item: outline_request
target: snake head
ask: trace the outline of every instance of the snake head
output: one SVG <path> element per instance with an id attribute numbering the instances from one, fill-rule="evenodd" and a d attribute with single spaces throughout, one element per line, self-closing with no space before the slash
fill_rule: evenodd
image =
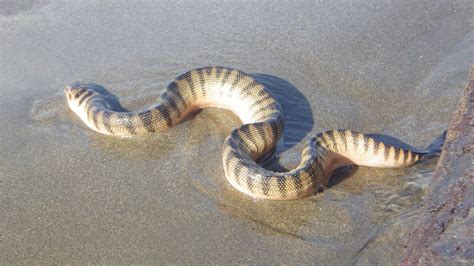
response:
<path id="1" fill-rule="evenodd" d="M 74 111 L 78 111 L 85 108 L 92 98 L 101 95 L 94 87 L 89 84 L 78 82 L 72 84 L 65 87 L 64 91 L 66 95 L 69 107 Z"/>
<path id="2" fill-rule="evenodd" d="M 67 97 L 68 101 L 73 101 L 77 100 L 81 98 L 89 92 L 93 93 L 87 84 L 85 84 L 80 82 L 76 82 L 74 83 L 66 86 L 64 90 L 65 93 Z"/>
<path id="3" fill-rule="evenodd" d="M 82 113 L 86 113 L 91 105 L 100 106 L 115 111 L 128 111 L 121 106 L 116 96 L 107 91 L 103 86 L 93 83 L 86 83 L 76 82 L 72 84 L 65 87 L 64 92 L 65 92 L 68 104 L 71 110 L 78 114 Z"/>

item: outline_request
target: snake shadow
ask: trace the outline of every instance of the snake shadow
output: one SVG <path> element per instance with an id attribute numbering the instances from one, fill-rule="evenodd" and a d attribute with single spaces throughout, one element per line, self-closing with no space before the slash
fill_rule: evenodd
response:
<path id="1" fill-rule="evenodd" d="M 121 112 L 130 112 L 130 110 L 123 107 L 120 102 L 117 96 L 106 89 L 103 86 L 96 83 L 82 83 L 78 81 L 70 85 L 71 86 L 78 86 L 80 85 L 88 87 L 91 90 L 100 94 L 106 99 L 110 109 L 114 111 Z"/>
<path id="2" fill-rule="evenodd" d="M 264 168 L 278 172 L 288 172 L 290 169 L 282 165 L 278 159 L 277 155 L 304 141 L 307 135 L 312 134 L 314 123 L 313 113 L 310 105 L 305 96 L 294 86 L 289 82 L 281 78 L 272 75 L 259 73 L 252 75 L 255 79 L 267 87 L 270 92 L 277 100 L 281 104 L 284 120 L 284 131 L 281 139 L 274 154 L 264 159 L 264 163 L 260 163 Z M 334 186 L 353 176 L 359 167 L 354 166 L 345 166 L 337 169 L 331 174 L 327 188 Z M 317 192 L 322 192 L 322 188 L 318 188 Z"/>
<path id="3" fill-rule="evenodd" d="M 276 152 L 280 153 L 285 151 L 299 143 L 312 131 L 314 123 L 313 113 L 309 103 L 304 95 L 295 87 L 289 82 L 281 78 L 267 74 L 256 73 L 252 75 L 256 80 L 266 86 L 269 91 L 280 104 L 282 108 L 284 123 L 284 129 L 282 137 L 278 144 Z"/>
<path id="4" fill-rule="evenodd" d="M 282 153 L 303 141 L 312 131 L 314 123 L 313 113 L 309 103 L 304 95 L 294 86 L 289 82 L 281 78 L 272 75 L 259 73 L 252 75 L 255 79 L 267 87 L 270 92 L 277 100 L 280 104 L 282 109 L 284 122 L 284 129 L 282 137 L 277 146 L 275 152 L 264 157 L 259 163 L 266 169 L 277 172 L 288 172 L 290 169 L 282 165 L 278 158 L 278 154 Z M 329 179 L 328 187 L 334 186 L 353 175 L 358 168 L 354 166 L 348 166 L 336 170 Z"/>

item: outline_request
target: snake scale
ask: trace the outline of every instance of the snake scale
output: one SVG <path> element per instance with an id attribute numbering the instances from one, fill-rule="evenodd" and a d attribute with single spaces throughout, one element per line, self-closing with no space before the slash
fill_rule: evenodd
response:
<path id="1" fill-rule="evenodd" d="M 230 183 L 239 191 L 257 198 L 284 200 L 304 197 L 324 188 L 328 183 L 330 175 L 336 168 L 347 165 L 359 165 L 375 167 L 400 167 L 412 165 L 431 152 L 429 149 L 421 151 L 400 148 L 378 140 L 368 135 L 349 130 L 330 130 L 311 137 L 303 150 L 300 164 L 295 168 L 287 172 L 276 172 L 265 169 L 256 162 L 274 149 L 283 132 L 283 119 L 280 105 L 264 85 L 256 80 L 250 75 L 235 69 L 214 66 L 194 69 L 182 74 L 169 84 L 156 104 L 142 111 L 130 112 L 115 108 L 107 92 L 95 90 L 87 84 L 77 83 L 66 87 L 65 91 L 70 109 L 79 116 L 88 127 L 102 134 L 124 136 L 130 136 L 160 131 L 164 130 L 176 124 L 190 113 L 202 108 L 213 107 L 229 109 L 239 117 L 243 124 L 232 131 L 223 144 L 223 160 L 225 175 Z"/>

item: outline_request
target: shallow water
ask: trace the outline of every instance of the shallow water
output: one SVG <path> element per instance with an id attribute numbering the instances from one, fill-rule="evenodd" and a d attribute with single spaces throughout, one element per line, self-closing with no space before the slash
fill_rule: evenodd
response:
<path id="1" fill-rule="evenodd" d="M 144 2 L 133 4 L 32 1 L 8 2 L 0 7 L 0 93 L 0 190 L 1 194 L 0 214 L 0 256 L 4 262 L 120 262 L 241 263 L 396 263 L 401 257 L 404 243 L 437 161 L 431 160 L 406 169 L 372 169 L 360 167 L 350 172 L 350 177 L 338 181 L 327 191 L 301 200 L 282 202 L 255 200 L 236 191 L 226 182 L 221 161 L 221 148 L 224 138 L 240 121 L 229 112 L 215 109 L 205 110 L 167 132 L 136 138 L 117 138 L 98 135 L 87 128 L 67 109 L 63 86 L 77 80 L 99 83 L 120 97 L 124 107 L 137 110 L 153 103 L 163 88 L 177 76 L 192 68 L 209 65 L 231 66 L 252 74 L 268 86 L 282 104 L 286 119 L 284 136 L 278 147 L 279 163 L 288 168 L 298 164 L 302 146 L 308 137 L 323 130 L 341 128 L 392 135 L 418 147 L 424 147 L 444 130 L 466 83 L 469 64 L 474 62 L 474 38 L 472 8 L 468 1 L 428 4 L 405 1 L 376 1 L 328 3 L 317 1 L 297 1 L 274 4 L 258 1 L 183 1 L 176 4 Z"/>

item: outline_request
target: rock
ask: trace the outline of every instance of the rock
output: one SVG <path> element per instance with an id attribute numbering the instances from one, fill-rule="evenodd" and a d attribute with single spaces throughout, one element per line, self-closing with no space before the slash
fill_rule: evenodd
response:
<path id="1" fill-rule="evenodd" d="M 402 259 L 402 265 L 449 264 L 470 264 L 474 262 L 474 214 L 471 210 L 474 205 L 474 100 L 474 65 L 471 65 L 469 83 L 459 104 L 449 123 L 446 140 L 439 162 L 423 204 L 423 208 L 405 246 L 405 253 Z"/>

